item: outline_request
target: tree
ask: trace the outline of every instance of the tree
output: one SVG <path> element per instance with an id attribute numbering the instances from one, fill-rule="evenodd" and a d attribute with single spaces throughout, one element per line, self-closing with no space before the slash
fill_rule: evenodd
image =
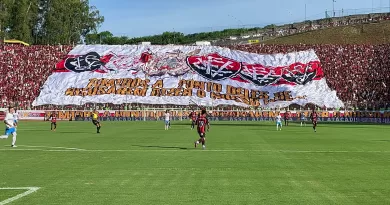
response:
<path id="1" fill-rule="evenodd" d="M 191 34 L 185 35 L 179 32 L 165 32 L 159 35 L 147 36 L 129 39 L 125 42 L 124 42 L 118 38 L 122 37 L 111 37 L 103 43 L 113 45 L 111 44 L 120 43 L 120 45 L 125 44 L 137 44 L 141 42 L 146 41 L 150 42 L 153 44 L 161 45 L 172 44 L 192 44 L 197 41 L 210 40 L 216 40 L 226 38 L 232 36 L 237 36 L 246 35 L 251 32 L 252 33 L 256 33 L 262 30 L 261 28 L 251 28 L 249 29 L 243 28 L 239 29 L 226 29 L 222 31 L 206 32 Z"/>
<path id="2" fill-rule="evenodd" d="M 87 34 L 85 38 L 85 41 L 84 42 L 88 45 L 99 44 L 101 43 L 100 38 L 98 33 L 90 33 L 92 34 Z"/>
<path id="3" fill-rule="evenodd" d="M 276 25 L 275 24 L 271 24 L 266 26 L 265 25 L 264 29 L 272 29 L 276 27 Z"/>
<path id="4" fill-rule="evenodd" d="M 114 35 L 110 32 L 108 31 L 104 31 L 99 33 L 94 32 L 96 33 L 87 34 L 85 38 L 85 43 L 88 44 L 101 44 L 105 42 L 106 40 L 106 39 L 114 37 L 112 36 Z"/>
<path id="5" fill-rule="evenodd" d="M 0 38 L 13 38 L 35 44 L 65 44 L 78 43 L 90 33 L 96 33 L 98 28 L 104 20 L 104 18 L 96 7 L 90 6 L 88 0 L 0 0 Z"/>
<path id="6" fill-rule="evenodd" d="M 10 12 L 8 16 L 8 21 L 9 37 L 31 43 L 33 40 L 33 29 L 36 24 L 38 13 L 38 0 L 19 0 L 12 3 L 10 7 L 11 8 Z"/>
<path id="7" fill-rule="evenodd" d="M 96 33 L 97 29 L 105 19 L 94 6 L 89 6 L 89 0 L 63 0 L 59 1 L 53 0 L 41 0 L 42 6 L 42 25 L 41 31 L 42 39 L 48 41 L 48 43 L 53 44 L 59 43 L 64 44 L 78 43 L 81 39 L 86 37 L 90 33 Z"/>
<path id="8" fill-rule="evenodd" d="M 7 32 L 6 32 L 9 26 L 9 18 L 12 7 L 11 6 L 11 0 L 0 0 L 0 39 L 7 37 Z"/>

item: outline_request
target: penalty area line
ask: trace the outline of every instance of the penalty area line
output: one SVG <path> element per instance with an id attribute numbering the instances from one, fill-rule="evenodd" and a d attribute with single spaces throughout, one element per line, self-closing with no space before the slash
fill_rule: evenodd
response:
<path id="1" fill-rule="evenodd" d="M 6 199 L 2 201 L 0 201 L 0 205 L 4 205 L 10 203 L 28 195 L 29 195 L 39 190 L 41 188 L 39 187 L 0 187 L 0 191 L 3 190 L 28 190 L 24 192 L 13 197 Z"/>

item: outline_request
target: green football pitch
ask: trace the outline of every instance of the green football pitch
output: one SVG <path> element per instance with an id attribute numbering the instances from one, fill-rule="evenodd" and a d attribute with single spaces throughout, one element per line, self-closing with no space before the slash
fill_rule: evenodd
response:
<path id="1" fill-rule="evenodd" d="M 0 205 L 9 204 L 51 204 L 70 205 L 130 204 L 308 204 L 390 204 L 390 126 L 378 125 L 336 124 L 320 124 L 315 134 L 310 126 L 302 127 L 294 123 L 278 132 L 272 122 L 212 122 L 210 131 L 207 135 L 207 149 L 194 148 L 193 142 L 198 138 L 196 132 L 190 129 L 189 122 L 173 122 L 170 130 L 165 132 L 163 122 L 103 122 L 101 134 L 96 134 L 92 122 L 59 122 L 57 132 L 51 132 L 49 122 L 19 122 L 17 148 L 10 147 L 12 137 L 6 140 L 0 140 Z"/>

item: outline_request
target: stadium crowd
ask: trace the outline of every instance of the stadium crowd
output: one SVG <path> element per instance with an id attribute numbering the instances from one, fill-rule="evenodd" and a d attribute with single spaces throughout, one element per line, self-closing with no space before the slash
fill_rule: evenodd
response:
<path id="1" fill-rule="evenodd" d="M 5 107 L 10 102 L 17 102 L 20 107 L 26 109 L 30 107 L 31 103 L 39 93 L 41 87 L 49 75 L 51 74 L 53 67 L 57 61 L 63 57 L 71 50 L 72 46 L 44 46 L 40 45 L 34 46 L 25 46 L 17 44 L 0 44 L 0 74 L 2 77 L 0 83 L 0 100 Z"/>
<path id="2" fill-rule="evenodd" d="M 314 49 L 320 59 L 328 84 L 332 90 L 336 90 L 338 95 L 343 102 L 347 105 L 363 109 L 367 108 L 372 109 L 378 109 L 390 106 L 390 49 L 389 45 L 302 45 L 262 45 L 258 46 L 248 45 L 238 45 L 230 47 L 232 49 L 241 50 L 249 52 L 263 54 L 282 53 Z"/>
<path id="3" fill-rule="evenodd" d="M 305 22 L 287 26 L 282 26 L 278 28 L 273 31 L 269 31 L 263 34 L 266 36 L 277 37 L 296 34 L 310 31 L 329 28 L 342 26 L 355 25 L 367 23 L 379 22 L 386 21 L 390 20 L 389 14 L 386 13 L 382 14 L 372 14 L 353 16 L 349 16 L 318 20 Z"/>
<path id="4" fill-rule="evenodd" d="M 214 40 L 213 45 L 225 46 L 230 45 L 237 45 L 248 44 L 247 38 L 254 37 L 261 37 L 263 40 L 270 39 L 277 37 L 292 35 L 305 32 L 323 29 L 335 27 L 354 25 L 359 25 L 369 23 L 377 23 L 390 20 L 390 13 L 379 13 L 375 14 L 370 14 L 347 16 L 339 17 L 322 19 L 311 21 L 307 21 L 299 23 L 287 24 L 280 26 L 266 28 L 258 32 L 252 36 L 248 35 L 239 37 L 235 37 L 236 40 L 230 39 Z"/>
<path id="5" fill-rule="evenodd" d="M 236 45 L 229 48 L 255 53 L 281 53 L 314 49 L 321 60 L 326 79 L 331 89 L 336 90 L 339 97 L 348 107 L 356 107 L 360 109 L 369 109 L 390 108 L 390 45 L 337 45 Z M 73 46 L 26 46 L 15 44 L 0 44 L 0 74 L 3 78 L 0 82 L 0 99 L 4 108 L 9 103 L 17 103 L 20 109 L 90 109 L 93 105 L 87 105 L 83 107 L 58 107 L 54 106 L 38 107 L 32 108 L 31 103 L 39 94 L 41 87 L 51 73 L 54 65 L 70 51 Z M 99 105 L 100 108 L 109 109 L 131 109 L 140 105 L 136 104 L 122 105 L 106 105 Z"/>

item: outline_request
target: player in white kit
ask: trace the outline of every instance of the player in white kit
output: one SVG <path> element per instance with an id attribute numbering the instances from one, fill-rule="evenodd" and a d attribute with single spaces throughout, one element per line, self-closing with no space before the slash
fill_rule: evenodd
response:
<path id="1" fill-rule="evenodd" d="M 301 123 L 301 128 L 303 125 L 306 126 L 306 116 L 304 112 L 303 111 L 300 115 Z"/>
<path id="2" fill-rule="evenodd" d="M 16 109 L 14 109 L 13 118 L 14 116 L 15 130 L 18 125 L 18 113 Z"/>
<path id="3" fill-rule="evenodd" d="M 5 135 L 0 136 L 0 139 L 8 139 L 8 136 L 12 134 L 13 136 L 12 144 L 11 145 L 12 147 L 16 147 L 15 142 L 16 144 L 16 138 L 17 134 L 16 131 L 14 115 L 15 111 L 13 107 L 9 107 L 8 113 L 6 115 L 4 122 L 6 126 Z"/>
<path id="4" fill-rule="evenodd" d="M 276 118 L 276 127 L 278 131 L 281 130 L 282 130 L 282 116 L 279 114 Z"/>
<path id="5" fill-rule="evenodd" d="M 170 114 L 168 110 L 167 110 L 165 114 L 165 130 L 168 130 L 170 126 Z"/>

